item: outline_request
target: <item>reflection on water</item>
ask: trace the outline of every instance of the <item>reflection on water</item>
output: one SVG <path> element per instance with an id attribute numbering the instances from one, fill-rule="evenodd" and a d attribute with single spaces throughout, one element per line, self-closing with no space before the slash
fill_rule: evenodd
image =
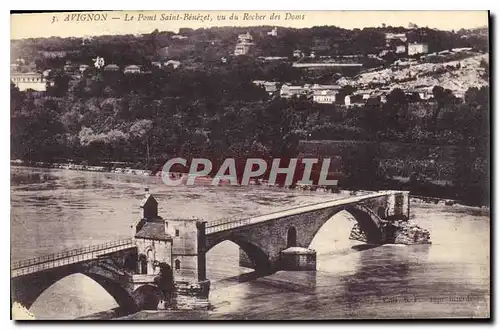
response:
<path id="1" fill-rule="evenodd" d="M 140 313 L 127 317 L 137 319 L 173 318 L 254 319 L 285 319 L 360 318 L 471 317 L 486 316 L 489 312 L 489 240 L 490 220 L 487 212 L 476 208 L 438 205 L 414 204 L 412 208 L 412 220 L 430 230 L 433 244 L 429 246 L 371 246 L 348 240 L 349 232 L 355 221 L 346 213 L 339 213 L 327 222 L 318 233 L 311 245 L 318 253 L 318 270 L 305 272 L 282 272 L 259 278 L 249 269 L 238 267 L 239 252 L 236 244 L 226 241 L 211 249 L 207 256 L 207 276 L 212 282 L 210 297 L 213 310 L 207 313 Z M 229 217 L 240 218 L 327 200 L 341 196 L 324 193 L 287 191 L 262 187 L 167 187 L 157 178 L 117 174 L 19 168 L 12 168 L 12 261 L 46 254 L 69 248 L 101 243 L 131 236 L 131 225 L 139 215 L 139 203 L 146 184 L 159 199 L 162 216 L 193 216 L 210 220 Z M 113 298 L 92 280 L 82 275 L 72 275 L 56 283 L 42 294 L 30 310 L 39 318 L 73 318 L 111 309 L 117 306 Z"/>

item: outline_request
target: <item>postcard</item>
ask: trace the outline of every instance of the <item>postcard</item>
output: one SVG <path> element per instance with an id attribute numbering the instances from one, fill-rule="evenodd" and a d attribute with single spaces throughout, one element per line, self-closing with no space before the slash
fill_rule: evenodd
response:
<path id="1" fill-rule="evenodd" d="M 491 314 L 490 207 L 490 81 L 489 11 L 111 11 L 61 12 L 11 13 L 10 103 L 11 107 L 11 318 L 15 320 L 283 320 L 489 319 Z"/>

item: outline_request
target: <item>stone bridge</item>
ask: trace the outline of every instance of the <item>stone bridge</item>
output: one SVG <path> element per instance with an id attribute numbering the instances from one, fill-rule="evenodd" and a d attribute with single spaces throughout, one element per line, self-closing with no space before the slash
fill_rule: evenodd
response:
<path id="1" fill-rule="evenodd" d="M 342 199 L 299 207 L 260 216 L 235 220 L 223 220 L 208 222 L 190 219 L 163 219 L 157 215 L 157 201 L 148 193 L 143 203 L 143 215 L 134 238 L 55 254 L 14 263 L 11 267 L 12 289 L 12 299 L 28 308 L 50 286 L 66 276 L 78 273 L 88 276 L 97 282 L 115 299 L 119 306 L 130 312 L 140 309 L 155 309 L 162 298 L 154 279 L 159 274 L 158 263 L 167 264 L 172 269 L 173 279 L 178 297 L 202 297 L 208 301 L 210 283 L 206 276 L 206 253 L 213 247 L 226 240 L 236 243 L 249 259 L 240 261 L 242 265 L 250 266 L 265 275 L 283 269 L 281 254 L 283 250 L 292 247 L 308 247 L 321 227 L 338 212 L 347 211 L 355 218 L 368 243 L 376 244 L 393 243 L 395 232 L 392 222 L 409 220 L 409 192 L 399 191 L 381 191 L 361 194 Z"/>
<path id="2" fill-rule="evenodd" d="M 149 308 L 153 306 L 147 306 L 148 298 L 152 293 L 159 295 L 158 290 L 149 285 L 148 281 L 142 281 L 135 275 L 137 254 L 137 248 L 133 239 L 127 239 L 114 242 L 66 251 L 41 257 L 31 259 L 13 263 L 11 267 L 12 300 L 21 304 L 29 309 L 39 296 L 53 284 L 70 275 L 77 274 L 82 274 L 94 280 L 110 294 L 124 311 L 132 312 L 144 308 Z"/>
<path id="3" fill-rule="evenodd" d="M 290 247 L 301 247 L 308 248 L 315 236 L 323 225 L 336 214 L 342 211 L 347 211 L 355 218 L 359 226 L 364 233 L 368 243 L 375 244 L 393 243 L 395 233 L 390 224 L 396 220 L 408 220 L 410 211 L 409 192 L 395 191 L 381 191 L 337 200 L 304 206 L 251 218 L 234 221 L 227 221 L 221 220 L 205 224 L 204 239 L 199 241 L 201 273 L 200 278 L 204 278 L 204 254 L 219 243 L 228 240 L 236 243 L 250 260 L 250 265 L 247 260 L 242 260 L 242 265 L 252 267 L 259 271 L 272 273 L 282 268 L 280 261 L 280 252 Z"/>

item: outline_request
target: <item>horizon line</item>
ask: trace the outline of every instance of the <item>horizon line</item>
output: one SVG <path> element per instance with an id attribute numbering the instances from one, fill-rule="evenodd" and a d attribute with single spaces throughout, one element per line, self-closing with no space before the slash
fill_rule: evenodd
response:
<path id="1" fill-rule="evenodd" d="M 259 11 L 240 10 L 234 11 L 177 11 L 99 11 L 27 13 L 11 13 L 11 40 L 54 38 L 79 38 L 93 36 L 146 35 L 154 31 L 179 33 L 179 29 L 241 28 L 272 27 L 295 29 L 310 29 L 316 27 L 336 27 L 341 29 L 350 30 L 370 28 L 385 28 L 398 28 L 411 29 L 409 24 L 414 24 L 420 28 L 426 28 L 449 32 L 464 29 L 469 30 L 489 28 L 489 11 L 378 11 Z M 169 19 L 149 21 L 127 20 L 126 15 L 135 15 L 146 13 L 150 15 L 198 13 L 211 14 L 210 20 Z M 245 13 L 267 15 L 265 19 L 257 20 L 217 20 L 215 15 L 229 15 L 233 13 L 241 15 Z M 105 20 L 85 21 L 62 21 L 68 14 L 99 14 L 109 16 Z M 287 19 L 272 20 L 270 13 L 276 13 L 283 16 L 288 13 L 305 15 L 303 19 Z M 52 17 L 58 17 L 58 21 L 54 23 Z"/>

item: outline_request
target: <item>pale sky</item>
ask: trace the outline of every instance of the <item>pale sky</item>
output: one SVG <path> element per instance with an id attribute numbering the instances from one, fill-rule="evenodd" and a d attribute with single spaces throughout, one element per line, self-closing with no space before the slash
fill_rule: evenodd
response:
<path id="1" fill-rule="evenodd" d="M 410 22 L 422 27 L 436 28 L 442 30 L 457 30 L 461 28 L 475 28 L 488 26 L 488 11 L 292 11 L 288 12 L 295 16 L 291 19 L 287 12 L 273 11 L 234 11 L 230 12 L 216 11 L 204 11 L 200 12 L 190 11 L 104 11 L 92 13 L 107 17 L 104 21 L 77 21 L 77 14 L 84 16 L 83 13 L 55 13 L 11 14 L 11 39 L 58 36 L 63 37 L 76 37 L 112 34 L 134 34 L 149 33 L 156 29 L 163 31 L 172 31 L 177 32 L 179 28 L 206 28 L 216 26 L 252 26 L 265 25 L 293 27 L 297 28 L 328 25 L 333 25 L 348 29 L 370 27 L 379 27 L 384 23 L 388 26 L 402 26 L 407 27 Z M 168 18 L 179 13 L 183 20 L 162 20 L 162 13 L 164 18 Z M 205 17 L 210 14 L 211 20 L 203 21 L 194 19 L 199 15 Z M 239 20 L 229 20 L 230 15 L 234 13 L 239 16 Z M 243 20 L 245 12 L 249 14 L 249 18 L 253 16 L 253 20 Z M 278 14 L 281 19 L 270 19 L 273 13 Z M 217 19 L 217 15 L 226 15 L 226 20 Z M 146 15 L 157 20 L 144 20 Z M 187 21 L 186 14 L 194 15 Z M 139 22 L 139 14 L 144 15 Z M 259 19 L 255 19 L 255 14 L 259 14 Z M 72 17 L 74 21 L 64 21 Z M 56 20 L 53 24 L 54 16 Z"/>

